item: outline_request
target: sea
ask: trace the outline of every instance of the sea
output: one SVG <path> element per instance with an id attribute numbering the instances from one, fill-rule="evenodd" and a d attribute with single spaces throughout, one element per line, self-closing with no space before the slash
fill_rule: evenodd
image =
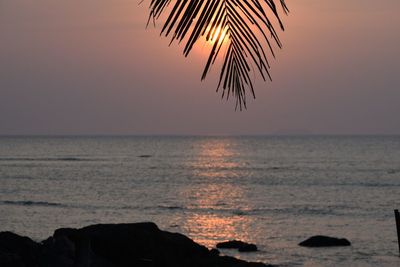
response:
<path id="1" fill-rule="evenodd" d="M 235 239 L 253 243 L 259 247 L 259 252 L 247 253 L 225 250 L 221 252 L 241 259 L 285 266 L 400 266 L 400 261 L 394 214 L 394 209 L 400 208 L 400 136 L 52 136 L 2 136 L 0 140 L 0 231 L 13 231 L 40 241 L 51 235 L 55 229 L 62 227 L 80 227 L 101 223 L 128 223 L 150 221 L 155 222 L 161 229 L 185 234 L 199 243 L 212 249 L 218 242 Z M 347 238 L 353 246 L 330 248 L 301 248 L 298 243 L 314 235 L 324 235 Z"/>

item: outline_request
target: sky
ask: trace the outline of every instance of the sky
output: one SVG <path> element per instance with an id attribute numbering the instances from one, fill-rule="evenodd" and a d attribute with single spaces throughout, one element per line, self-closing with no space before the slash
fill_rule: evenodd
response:
<path id="1" fill-rule="evenodd" d="M 183 135 L 336 134 L 400 134 L 400 31 L 399 0 L 373 0 L 286 0 L 291 13 L 282 16 L 286 30 L 278 32 L 284 46 L 271 61 L 272 82 L 256 81 L 256 99 L 248 99 L 248 109 L 242 112 L 235 111 L 234 102 L 222 100 L 220 94 L 216 92 L 219 68 L 215 66 L 205 82 L 200 80 L 207 57 L 207 44 L 200 44 L 187 59 L 182 55 L 183 47 L 175 44 L 169 47 L 169 40 L 159 36 L 163 20 L 146 29 L 149 0 L 139 5 L 137 0 L 0 0 L 0 135 L 69 135 L 94 134 L 127 135 L 164 134 Z"/>

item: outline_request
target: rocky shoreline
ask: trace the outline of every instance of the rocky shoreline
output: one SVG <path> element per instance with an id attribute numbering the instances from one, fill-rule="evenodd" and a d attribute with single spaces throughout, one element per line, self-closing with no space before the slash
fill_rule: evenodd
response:
<path id="1" fill-rule="evenodd" d="M 66 228 L 57 229 L 52 236 L 41 242 L 36 242 L 27 237 L 20 236 L 11 232 L 0 232 L 0 266 L 5 267 L 122 267 L 128 266 L 143 267 L 258 267 L 272 266 L 261 263 L 253 263 L 226 256 L 220 256 L 217 249 L 209 249 L 196 243 L 185 235 L 160 230 L 155 223 L 147 223 L 119 224 L 103 224 L 93 225 L 78 229 Z"/>

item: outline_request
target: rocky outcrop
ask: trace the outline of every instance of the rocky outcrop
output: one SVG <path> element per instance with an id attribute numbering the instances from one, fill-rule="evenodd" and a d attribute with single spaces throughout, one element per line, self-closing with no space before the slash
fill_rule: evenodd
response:
<path id="1" fill-rule="evenodd" d="M 11 232 L 0 232 L 0 266 L 37 266 L 38 262 L 38 258 L 40 250 L 40 245 L 30 239 L 30 238 L 17 235 Z"/>
<path id="2" fill-rule="evenodd" d="M 242 241 L 235 240 L 231 240 L 231 241 L 222 242 L 217 244 L 216 247 L 222 249 L 238 249 L 239 252 L 253 252 L 258 250 L 257 246 L 254 244 L 247 243 Z"/>
<path id="3" fill-rule="evenodd" d="M 133 224 L 99 224 L 77 229 L 64 228 L 56 230 L 53 236 L 38 244 L 27 237 L 22 237 L 9 232 L 0 233 L 0 266 L 5 267 L 17 266 L 26 267 L 48 267 L 52 266 L 69 267 L 123 267 L 127 266 L 146 267 L 235 267 L 262 267 L 267 265 L 260 263 L 251 263 L 225 256 L 220 256 L 216 250 L 209 250 L 205 247 L 198 244 L 189 238 L 181 234 L 162 231 L 153 223 L 137 223 Z"/>
<path id="4" fill-rule="evenodd" d="M 324 236 L 314 236 L 298 244 L 301 246 L 308 247 L 324 247 L 343 246 L 351 246 L 351 243 L 347 239 Z"/>

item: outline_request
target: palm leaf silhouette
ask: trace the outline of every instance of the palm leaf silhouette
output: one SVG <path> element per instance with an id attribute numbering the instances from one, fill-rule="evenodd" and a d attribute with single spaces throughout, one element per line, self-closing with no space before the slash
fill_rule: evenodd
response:
<path id="1" fill-rule="evenodd" d="M 274 17 L 282 30 L 284 29 L 275 1 L 279 1 L 284 13 L 289 12 L 284 0 L 178 0 L 174 1 L 168 0 L 151 0 L 149 21 L 156 21 L 167 9 L 169 12 L 160 35 L 172 36 L 171 44 L 174 40 L 181 42 L 185 40 L 184 55 L 188 56 L 195 44 L 202 38 L 208 41 L 215 39 L 201 79 L 205 79 L 211 67 L 220 55 L 224 45 L 226 45 L 217 91 L 222 88 L 222 98 L 228 99 L 232 94 L 236 100 L 236 108 L 246 108 L 246 92 L 250 91 L 255 99 L 255 95 L 251 72 L 256 69 L 264 80 L 271 79 L 269 71 L 270 66 L 267 57 L 267 49 L 274 56 L 272 41 L 281 49 L 282 45 L 270 17 Z"/>

